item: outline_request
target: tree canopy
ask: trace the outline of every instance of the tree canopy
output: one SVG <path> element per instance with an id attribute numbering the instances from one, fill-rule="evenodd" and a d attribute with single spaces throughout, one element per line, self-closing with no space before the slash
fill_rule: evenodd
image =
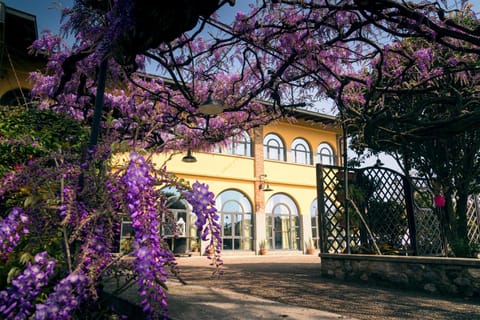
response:
<path id="1" fill-rule="evenodd" d="M 51 55 L 47 79 L 37 73 L 35 93 L 42 96 L 56 97 L 56 109 L 67 109 L 82 118 L 91 116 L 92 99 L 95 94 L 95 76 L 100 60 L 109 59 L 110 79 L 115 79 L 114 89 L 106 96 L 106 102 L 115 118 L 113 125 L 120 130 L 129 130 L 133 127 L 142 132 L 160 137 L 164 148 L 199 147 L 223 140 L 227 136 L 272 120 L 291 108 L 312 104 L 322 98 L 332 98 L 341 111 L 350 108 L 344 99 L 369 99 L 363 95 L 352 96 L 351 87 L 380 89 L 384 91 L 399 92 L 397 87 L 381 87 L 385 70 L 386 54 L 406 54 L 384 49 L 385 45 L 404 38 L 418 38 L 453 51 L 476 55 L 479 51 L 476 24 L 454 20 L 454 13 L 463 7 L 454 7 L 450 2 L 430 1 L 415 2 L 395 1 L 257 1 L 248 13 L 238 12 L 232 25 L 226 25 L 207 12 L 224 5 L 227 1 L 198 1 L 206 11 L 202 11 L 188 1 L 182 2 L 191 14 L 183 18 L 191 23 L 180 24 L 166 33 L 170 36 L 162 39 L 159 32 L 168 19 L 160 19 L 164 13 L 176 8 L 171 4 L 147 4 L 142 1 L 128 1 L 104 2 L 77 1 L 72 9 L 66 12 L 65 31 L 73 32 L 77 39 L 75 45 L 67 51 L 62 50 L 60 38 L 45 34 L 32 48 Z M 203 115 L 198 108 L 209 96 L 222 104 L 224 111 L 219 115 Z M 471 66 L 459 62 L 443 66 L 442 73 L 457 74 Z M 132 71 L 145 72 L 145 64 L 156 68 L 163 77 L 152 78 L 140 77 Z M 475 126 L 477 114 L 473 112 L 459 119 L 467 126 Z M 412 52 L 409 59 L 413 62 L 419 61 L 421 52 Z M 368 68 L 370 76 L 358 75 L 358 68 Z M 148 115 L 142 119 L 157 119 L 146 123 L 132 113 Z M 143 45 L 134 45 L 134 38 L 142 39 Z M 53 72 L 62 77 L 50 77 Z M 472 11 L 471 20 L 477 20 Z M 147 10 L 149 15 L 140 17 Z M 429 78 L 435 74 L 424 74 Z M 259 99 L 269 103 L 258 103 Z M 145 26 L 147 19 L 150 29 Z M 170 40 L 174 34 L 180 35 Z"/>
<path id="2" fill-rule="evenodd" d="M 166 308 L 166 293 L 163 288 L 167 275 L 166 266 L 175 269 L 174 257 L 159 234 L 160 222 L 168 213 L 168 199 L 158 191 L 163 186 L 175 186 L 192 206 L 202 238 L 214 252 L 213 264 L 220 265 L 221 236 L 213 196 L 206 185 L 197 182 L 190 186 L 168 174 L 167 168 L 157 168 L 144 157 L 146 149 L 154 152 L 208 148 L 230 136 L 287 115 L 292 108 L 307 106 L 325 98 L 333 99 L 346 126 L 352 115 L 368 122 L 366 134 L 379 137 L 378 130 L 390 130 L 392 136 L 415 138 L 427 136 L 432 130 L 442 136 L 480 128 L 476 103 L 475 84 L 480 35 L 475 14 L 467 9 L 468 19 L 455 19 L 458 12 L 468 8 L 468 3 L 455 1 L 347 0 L 259 0 L 252 4 L 249 12 L 238 12 L 232 24 L 223 23 L 214 12 L 223 5 L 235 5 L 231 0 L 182 0 L 173 2 L 136 0 L 76 0 L 73 7 L 64 11 L 63 31 L 74 35 L 73 45 L 65 45 L 61 35 L 45 33 L 31 47 L 32 53 L 49 57 L 46 69 L 32 74 L 33 94 L 40 107 L 67 114 L 83 125 L 95 123 L 94 107 L 102 103 L 100 143 L 88 151 L 88 158 L 74 150 L 64 153 L 53 152 L 31 159 L 28 166 L 15 169 L 2 177 L 0 197 L 19 196 L 23 203 L 1 213 L 0 228 L 1 259 L 8 262 L 0 271 L 1 281 L 10 285 L 0 292 L 0 314 L 7 319 L 32 316 L 36 319 L 58 319 L 96 315 L 102 311 L 98 297 L 101 281 L 111 273 L 116 260 L 111 253 L 122 214 L 128 214 L 135 230 L 132 267 L 143 299 L 143 308 L 153 318 Z M 414 120 L 376 104 L 380 95 L 395 100 L 418 92 L 411 100 L 401 100 L 400 107 L 414 115 Z M 125 142 L 132 154 L 124 167 L 112 167 L 112 145 Z M 201 105 L 210 99 L 221 104 L 221 112 L 213 114 L 202 111 Z M 462 101 L 462 109 L 457 113 L 443 101 L 436 101 L 438 94 L 445 94 L 447 101 Z M 431 102 L 426 113 L 417 113 L 411 105 L 423 100 L 423 96 Z M 385 115 L 395 116 L 398 123 L 389 124 Z M 103 99 L 103 73 L 106 69 L 106 89 Z M 455 85 L 443 86 L 451 81 L 462 84 L 461 90 Z M 148 74 L 147 67 L 157 69 L 157 75 Z M 419 118 L 427 124 L 423 129 L 417 127 Z M 371 125 L 372 120 L 383 121 L 383 126 Z M 437 115 L 453 115 L 447 122 Z M 420 47 L 403 45 L 420 42 Z"/>

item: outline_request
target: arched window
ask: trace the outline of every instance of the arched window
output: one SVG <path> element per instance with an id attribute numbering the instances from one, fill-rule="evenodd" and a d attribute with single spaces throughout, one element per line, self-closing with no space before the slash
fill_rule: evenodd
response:
<path id="1" fill-rule="evenodd" d="M 221 227 L 222 227 L 221 233 L 224 250 L 253 250 L 253 235 L 252 212 L 252 205 L 246 196 L 241 192 L 234 190 L 226 190 L 219 194 L 216 199 L 216 206 L 219 211 Z"/>
<path id="2" fill-rule="evenodd" d="M 234 137 L 230 138 L 230 143 L 228 144 L 227 151 L 228 154 L 252 157 L 252 148 L 250 136 L 245 132 L 243 132 L 238 135 Z"/>
<path id="3" fill-rule="evenodd" d="M 292 198 L 284 194 L 274 194 L 267 202 L 265 210 L 266 214 L 266 228 L 268 245 L 273 249 L 300 249 L 300 230 L 299 215 L 297 207 Z"/>
<path id="4" fill-rule="evenodd" d="M 9 106 L 14 106 L 25 105 L 25 104 L 30 102 L 31 101 L 30 94 L 30 90 L 28 89 L 22 89 L 18 88 L 16 89 L 10 90 L 3 94 L 0 99 L 0 105 Z"/>
<path id="5" fill-rule="evenodd" d="M 265 136 L 264 141 L 264 155 L 265 159 L 272 160 L 286 161 L 285 160 L 285 149 L 284 144 L 282 140 L 278 135 L 270 133 Z"/>
<path id="6" fill-rule="evenodd" d="M 327 143 L 322 143 L 318 146 L 317 153 L 317 163 L 319 163 L 329 165 L 334 165 L 335 163 L 335 156 L 332 147 Z"/>
<path id="7" fill-rule="evenodd" d="M 226 141 L 226 147 L 222 146 L 222 147 L 218 145 L 214 147 L 213 152 L 218 153 L 223 153 L 235 155 L 251 157 L 252 155 L 252 145 L 250 136 L 246 132 L 242 132 L 236 136 L 228 138 Z"/>
<path id="8" fill-rule="evenodd" d="M 298 138 L 293 141 L 291 150 L 292 156 L 292 160 L 294 163 L 305 164 L 311 164 L 311 153 L 309 144 L 305 140 L 301 138 Z"/>
<path id="9" fill-rule="evenodd" d="M 191 243 L 199 241 L 199 232 L 195 226 L 196 216 L 192 213 L 190 205 L 184 200 L 180 198 L 180 193 L 175 187 L 168 187 L 161 190 L 166 197 L 169 214 L 162 217 L 160 232 L 174 253 L 185 253 L 191 249 Z M 132 249 L 131 245 L 133 241 L 133 233 L 132 222 L 129 216 L 122 217 L 120 240 L 120 252 L 127 253 Z"/>

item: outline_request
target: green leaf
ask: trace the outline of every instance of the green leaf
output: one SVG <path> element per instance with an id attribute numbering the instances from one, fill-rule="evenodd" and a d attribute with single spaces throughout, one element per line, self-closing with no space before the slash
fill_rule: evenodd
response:
<path id="1" fill-rule="evenodd" d="M 7 283 L 9 283 L 10 284 L 13 279 L 19 274 L 20 270 L 18 267 L 14 267 L 10 269 L 7 276 Z"/>
<path id="2" fill-rule="evenodd" d="M 33 257 L 34 258 L 29 252 L 27 252 L 23 253 L 20 257 L 20 263 L 24 265 L 25 265 L 29 262 L 33 261 Z"/>

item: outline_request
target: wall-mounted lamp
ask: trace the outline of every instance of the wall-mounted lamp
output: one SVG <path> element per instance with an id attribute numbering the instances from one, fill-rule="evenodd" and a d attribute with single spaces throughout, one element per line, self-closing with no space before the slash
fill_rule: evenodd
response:
<path id="1" fill-rule="evenodd" d="M 182 158 L 182 161 L 188 163 L 192 163 L 197 162 L 197 160 L 192 154 L 191 150 L 189 148 L 187 151 L 187 155 Z"/>
<path id="2" fill-rule="evenodd" d="M 224 111 L 224 107 L 217 101 L 213 100 L 212 97 L 211 93 L 210 93 L 206 101 L 200 105 L 199 104 L 198 111 L 205 115 L 217 115 L 223 112 Z"/>
<path id="3" fill-rule="evenodd" d="M 271 189 L 266 179 L 267 175 L 265 174 L 263 174 L 259 176 L 260 179 L 259 190 L 261 190 L 265 192 L 273 191 L 272 187 Z"/>

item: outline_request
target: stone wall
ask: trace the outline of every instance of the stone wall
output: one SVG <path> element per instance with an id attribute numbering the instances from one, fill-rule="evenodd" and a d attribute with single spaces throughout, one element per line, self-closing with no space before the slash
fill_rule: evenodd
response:
<path id="1" fill-rule="evenodd" d="M 341 280 L 355 280 L 384 285 L 414 289 L 425 291 L 430 293 L 474 297 L 480 297 L 480 259 L 474 259 L 434 257 L 388 256 L 352 254 L 320 254 L 322 275 Z"/>

